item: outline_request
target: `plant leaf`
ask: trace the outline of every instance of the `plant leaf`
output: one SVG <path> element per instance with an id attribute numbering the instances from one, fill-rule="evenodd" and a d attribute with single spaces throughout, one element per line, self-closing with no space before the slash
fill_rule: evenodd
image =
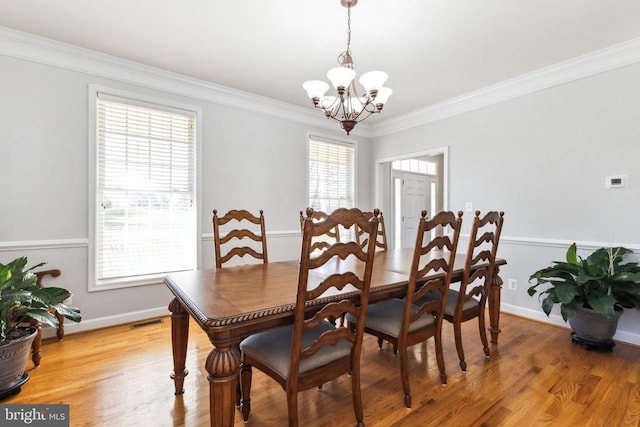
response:
<path id="1" fill-rule="evenodd" d="M 615 311 L 614 307 L 616 303 L 616 299 L 611 295 L 604 295 L 602 296 L 598 296 L 593 298 L 589 298 L 587 302 L 592 309 L 597 312 L 610 319 L 613 319 L 615 316 Z"/>
<path id="2" fill-rule="evenodd" d="M 567 263 L 575 265 L 578 265 L 577 251 L 577 247 L 575 241 L 568 249 L 566 255 L 566 259 Z"/>
<path id="3" fill-rule="evenodd" d="M 62 315 L 66 318 L 75 322 L 80 322 L 82 317 L 81 318 L 81 313 L 79 308 L 75 307 L 71 307 L 61 303 L 55 305 L 55 309 Z"/>

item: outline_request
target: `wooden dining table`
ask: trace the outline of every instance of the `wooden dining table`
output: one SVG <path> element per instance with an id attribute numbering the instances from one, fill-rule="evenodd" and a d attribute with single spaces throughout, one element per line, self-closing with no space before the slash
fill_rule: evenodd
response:
<path id="1" fill-rule="evenodd" d="M 237 390 L 237 375 L 240 364 L 239 343 L 249 335 L 276 327 L 293 323 L 298 279 L 299 260 L 179 272 L 165 276 L 164 281 L 174 296 L 170 303 L 172 344 L 174 368 L 171 377 L 174 381 L 176 395 L 184 392 L 183 385 L 188 372 L 185 368 L 189 333 L 189 315 L 206 332 L 213 346 L 205 364 L 210 387 L 210 426 L 229 427 L 234 425 Z M 413 255 L 413 249 L 398 249 L 376 252 L 370 290 L 370 303 L 403 296 L 405 292 Z M 488 293 L 488 301 L 491 341 L 497 344 L 499 332 L 500 302 L 500 292 L 503 282 L 498 274 L 500 265 L 506 264 L 505 260 L 498 259 Z M 346 298 L 356 298 L 357 293 L 347 289 L 324 296 L 320 302 L 336 301 Z M 461 281 L 464 265 L 464 255 L 458 254 L 455 261 L 451 283 Z M 345 261 L 337 260 L 334 265 L 313 273 L 317 280 L 339 270 Z"/>

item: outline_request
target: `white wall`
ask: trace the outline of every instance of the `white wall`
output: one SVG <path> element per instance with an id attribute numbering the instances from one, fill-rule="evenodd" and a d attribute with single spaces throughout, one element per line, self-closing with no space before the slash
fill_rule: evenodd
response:
<path id="1" fill-rule="evenodd" d="M 271 261 L 299 257 L 299 212 L 307 206 L 306 173 L 308 132 L 346 138 L 336 124 L 327 130 L 324 115 L 311 111 L 317 126 L 296 119 L 301 115 L 294 111 L 290 120 L 286 108 L 258 99 L 247 101 L 248 95 L 208 86 L 203 82 L 184 80 L 136 65 L 101 57 L 96 70 L 108 70 L 115 77 L 105 78 L 106 72 L 83 72 L 78 69 L 91 69 L 95 65 L 80 54 L 63 52 L 69 59 L 39 60 L 37 48 L 33 55 L 36 60 L 26 60 L 11 54 L 3 55 L 0 42 L 0 145 L 2 149 L 0 224 L 0 262 L 5 263 L 18 256 L 27 255 L 31 264 L 47 260 L 48 268 L 60 268 L 63 275 L 47 283 L 70 289 L 73 293 L 72 303 L 82 308 L 83 320 L 79 325 L 67 324 L 67 332 L 72 332 L 142 319 L 168 313 L 169 292 L 162 283 L 126 289 L 91 292 L 87 291 L 88 213 L 88 85 L 93 84 L 125 90 L 157 98 L 165 98 L 202 108 L 201 181 L 199 211 L 201 226 L 201 267 L 214 267 L 211 232 L 212 209 L 244 208 L 253 211 L 263 209 L 265 213 Z M 371 180 L 369 143 L 366 137 L 350 137 L 357 145 L 358 205 L 369 208 Z M 201 85 L 207 95 L 190 95 L 190 90 Z M 239 98 L 238 106 L 230 106 L 227 98 Z M 55 67 L 46 62 L 57 62 Z"/>
<path id="2" fill-rule="evenodd" d="M 211 210 L 232 208 L 265 209 L 271 260 L 296 258 L 298 254 L 298 211 L 306 206 L 305 174 L 307 134 L 313 132 L 345 138 L 343 133 L 319 114 L 210 84 L 0 29 L 0 144 L 2 156 L 0 223 L 0 263 L 26 254 L 32 262 L 48 261 L 48 267 L 62 269 L 63 275 L 49 283 L 69 288 L 74 293 L 73 304 L 82 307 L 84 319 L 79 326 L 68 325 L 69 332 L 132 321 L 166 313 L 170 296 L 163 284 L 89 293 L 87 287 L 88 206 L 87 85 L 98 84 L 198 106 L 203 112 L 203 135 L 200 213 L 201 229 L 201 267 L 212 267 Z M 548 322 L 537 301 L 526 294 L 528 275 L 553 260 L 561 259 L 568 244 L 576 240 L 584 250 L 617 242 L 640 252 L 640 228 L 637 224 L 640 195 L 639 161 L 640 157 L 640 65 L 629 65 L 467 112 L 373 138 L 365 126 L 356 129 L 358 173 L 357 204 L 365 209 L 372 209 L 375 180 L 372 170 L 379 160 L 445 147 L 449 147 L 449 209 L 463 209 L 467 200 L 478 210 L 499 209 L 505 211 L 505 225 L 499 255 L 510 263 L 502 269 L 502 278 L 518 280 L 518 291 L 503 290 L 502 309 Z M 630 310 L 622 317 L 616 338 L 640 345 L 640 313 Z M 630 183 L 627 189 L 604 190 L 604 176 L 627 173 Z M 620 60 L 594 62 L 587 58 L 586 69 L 613 69 Z M 625 50 L 625 60 L 637 62 L 636 44 Z M 567 67 L 560 67 L 559 81 L 571 80 Z M 563 325 L 557 313 L 549 321 Z"/>
<path id="3" fill-rule="evenodd" d="M 620 244 L 639 252 L 640 248 L 640 228 L 637 214 L 640 208 L 640 65 L 636 64 L 602 73 L 398 132 L 373 139 L 372 161 L 444 146 L 449 146 L 449 209 L 464 210 L 465 202 L 472 201 L 474 210 L 504 210 L 505 220 L 499 255 L 509 262 L 501 271 L 505 284 L 502 294 L 502 310 L 564 325 L 558 314 L 546 319 L 537 300 L 525 294 L 529 275 L 554 260 L 562 260 L 567 246 L 574 241 L 587 251 L 601 245 Z M 616 339 L 640 344 L 640 312 L 627 310 L 620 322 Z M 628 174 L 629 187 L 621 189 L 605 189 L 605 176 Z M 507 291 L 506 282 L 510 277 L 518 281 L 518 291 Z M 465 212 L 467 230 L 472 212 Z"/>

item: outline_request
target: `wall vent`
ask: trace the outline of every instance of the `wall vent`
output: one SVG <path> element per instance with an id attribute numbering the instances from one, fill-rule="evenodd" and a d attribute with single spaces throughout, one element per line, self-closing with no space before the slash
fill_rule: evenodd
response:
<path id="1" fill-rule="evenodd" d="M 164 321 L 161 319 L 153 319 L 155 320 L 151 320 L 132 324 L 130 326 L 131 329 L 136 329 L 138 328 L 162 323 Z"/>

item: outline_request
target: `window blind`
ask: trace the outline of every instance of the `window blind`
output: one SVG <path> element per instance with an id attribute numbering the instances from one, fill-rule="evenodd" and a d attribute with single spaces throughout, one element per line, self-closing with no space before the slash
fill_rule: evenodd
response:
<path id="1" fill-rule="evenodd" d="M 309 144 L 309 166 L 308 170 L 309 196 L 309 205 L 315 209 L 330 212 L 341 207 L 350 208 L 354 206 L 354 145 L 328 141 L 314 137 L 310 137 Z"/>
<path id="2" fill-rule="evenodd" d="M 195 113 L 147 105 L 99 93 L 96 108 L 96 180 L 95 269 L 97 284 L 121 279 L 195 268 L 197 261 L 197 221 L 195 205 Z"/>

